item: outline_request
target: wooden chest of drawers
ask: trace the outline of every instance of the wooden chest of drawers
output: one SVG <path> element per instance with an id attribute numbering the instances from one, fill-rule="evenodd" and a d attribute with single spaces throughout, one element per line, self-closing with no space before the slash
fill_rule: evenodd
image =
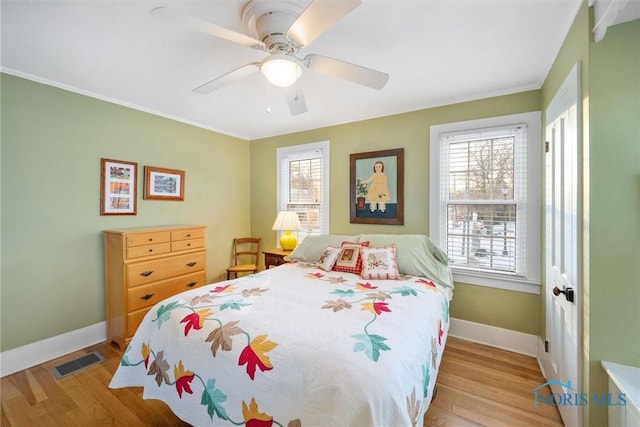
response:
<path id="1" fill-rule="evenodd" d="M 123 351 L 148 310 L 156 303 L 175 294 L 206 284 L 206 246 L 205 242 L 206 226 L 185 225 L 121 230 L 108 230 L 104 232 L 105 238 L 106 317 L 107 325 L 107 341 L 116 342 Z"/>

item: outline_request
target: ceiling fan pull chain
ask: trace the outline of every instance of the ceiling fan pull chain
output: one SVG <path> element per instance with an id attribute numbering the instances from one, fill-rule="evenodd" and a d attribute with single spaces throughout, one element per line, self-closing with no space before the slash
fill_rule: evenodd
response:
<path id="1" fill-rule="evenodd" d="M 269 79 L 265 79 L 267 82 L 267 104 L 266 113 L 269 114 L 271 113 L 270 104 L 270 88 L 271 86 L 269 81 L 267 80 Z"/>

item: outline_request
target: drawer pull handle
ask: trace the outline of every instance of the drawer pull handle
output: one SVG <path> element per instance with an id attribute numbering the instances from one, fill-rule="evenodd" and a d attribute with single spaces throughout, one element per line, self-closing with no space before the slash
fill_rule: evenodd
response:
<path id="1" fill-rule="evenodd" d="M 187 247 L 190 247 L 192 245 L 189 243 L 188 242 Z"/>
<path id="2" fill-rule="evenodd" d="M 187 287 L 192 287 L 196 285 L 197 283 L 196 281 L 192 281 L 192 282 L 186 284 Z"/>
<path id="3" fill-rule="evenodd" d="M 153 252 L 153 249 L 149 249 L 148 252 Z"/>
<path id="4" fill-rule="evenodd" d="M 191 237 L 191 234 L 187 234 L 186 237 Z"/>
<path id="5" fill-rule="evenodd" d="M 196 265 L 198 263 L 194 261 L 191 262 L 187 263 L 186 265 L 190 267 L 192 267 Z"/>
<path id="6" fill-rule="evenodd" d="M 147 300 L 151 299 L 154 295 L 154 293 L 150 293 L 152 294 L 147 294 L 141 297 L 140 298 L 140 299 Z"/>
<path id="7" fill-rule="evenodd" d="M 151 242 L 153 241 L 153 238 L 149 238 L 148 241 Z"/>
<path id="8" fill-rule="evenodd" d="M 139 274 L 142 275 L 140 276 L 146 277 L 150 276 L 154 271 L 145 271 Z"/>

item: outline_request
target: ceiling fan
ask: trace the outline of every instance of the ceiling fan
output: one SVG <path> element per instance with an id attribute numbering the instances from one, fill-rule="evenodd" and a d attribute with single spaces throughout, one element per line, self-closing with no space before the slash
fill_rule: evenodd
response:
<path id="1" fill-rule="evenodd" d="M 251 0 L 244 7 L 241 14 L 242 22 L 246 35 L 187 15 L 175 12 L 161 6 L 150 10 L 151 15 L 176 21 L 193 29 L 244 46 L 269 53 L 262 61 L 246 64 L 193 89 L 195 93 L 208 94 L 225 85 L 260 70 L 271 84 L 285 88 L 284 93 L 292 115 L 302 114 L 307 111 L 303 93 L 299 85 L 295 84 L 304 70 L 317 72 L 379 90 L 386 84 L 389 75 L 385 73 L 330 57 L 314 54 L 308 54 L 302 58 L 298 56 L 299 51 L 308 45 L 337 22 L 361 4 L 361 0 L 343 0 L 337 1 L 313 0 L 305 7 L 305 2 L 286 0 Z"/>

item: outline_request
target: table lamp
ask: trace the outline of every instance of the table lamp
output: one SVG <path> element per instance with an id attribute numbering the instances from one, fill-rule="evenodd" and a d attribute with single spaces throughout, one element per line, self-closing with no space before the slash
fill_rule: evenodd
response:
<path id="1" fill-rule="evenodd" d="M 280 239 L 280 244 L 283 250 L 292 250 L 296 247 L 297 239 L 292 233 L 292 231 L 302 229 L 296 212 L 288 211 L 280 211 L 273 225 L 272 230 L 281 231 L 285 232 Z"/>

